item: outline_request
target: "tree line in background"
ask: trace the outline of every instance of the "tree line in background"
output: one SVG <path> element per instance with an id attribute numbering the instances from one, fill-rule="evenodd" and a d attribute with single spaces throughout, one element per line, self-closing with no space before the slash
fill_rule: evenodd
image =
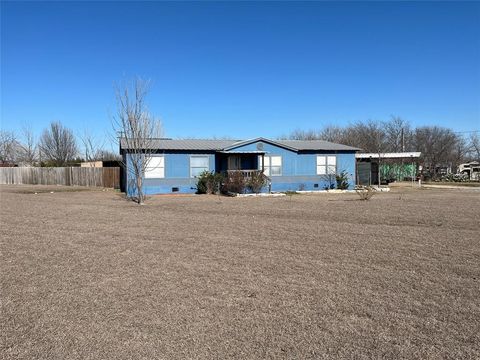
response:
<path id="1" fill-rule="evenodd" d="M 318 130 L 296 130 L 286 136 L 282 136 L 281 139 L 302 140 L 324 140 L 360 148 L 362 152 L 372 153 L 403 152 L 421 152 L 420 162 L 432 177 L 437 177 L 440 167 L 449 167 L 454 171 L 459 164 L 475 160 L 480 161 L 480 132 L 472 132 L 466 136 L 455 132 L 451 129 L 437 126 L 428 126 L 412 127 L 409 122 L 399 117 L 392 116 L 389 121 L 374 121 L 358 122 L 345 126 L 328 125 Z"/>
<path id="2" fill-rule="evenodd" d="M 415 151 L 422 152 L 420 162 L 434 178 L 440 167 L 450 167 L 454 172 L 458 164 L 474 160 L 480 161 L 480 132 L 472 132 L 466 136 L 455 132 L 451 129 L 437 126 L 428 126 L 412 127 L 409 122 L 399 117 L 393 117 L 387 121 L 374 121 L 358 122 L 345 126 L 328 125 L 318 130 L 296 130 L 281 139 L 304 140 L 314 140 L 318 139 L 358 147 L 364 152 L 377 153 Z M 105 142 L 97 139 L 86 131 L 76 136 L 72 130 L 57 122 L 52 122 L 42 133 L 38 139 L 30 128 L 24 126 L 20 136 L 12 132 L 0 130 L 0 163 L 34 166 L 69 166 L 85 161 L 93 161 L 120 160 L 119 155 L 105 149 Z M 135 83 L 133 92 L 135 96 L 132 103 L 128 97 L 128 93 L 116 92 L 119 105 L 120 122 L 116 128 L 124 132 L 129 130 L 130 138 L 139 141 L 148 141 L 148 135 L 162 132 L 150 129 L 156 122 L 151 121 L 151 116 L 143 109 L 141 115 L 134 112 L 139 108 L 132 105 L 138 102 L 139 93 L 142 101 L 146 91 L 138 92 L 144 85 Z M 135 136 L 142 129 L 148 133 Z M 146 118 L 149 126 L 145 126 Z"/>
<path id="3" fill-rule="evenodd" d="M 0 130 L 0 165 L 7 166 L 17 165 L 26 166 L 72 166 L 84 162 L 113 160 L 118 162 L 130 175 L 138 203 L 142 204 L 145 198 L 142 187 L 143 177 L 150 164 L 150 155 L 156 151 L 152 141 L 163 136 L 162 121 L 151 114 L 146 104 L 145 99 L 150 86 L 150 81 L 139 78 L 115 86 L 115 90 L 117 106 L 117 114 L 113 116 L 112 123 L 115 133 L 120 134 L 121 139 L 115 139 L 122 142 L 124 147 L 129 149 L 129 158 L 130 166 L 126 166 L 121 156 L 104 149 L 105 141 L 99 141 L 87 131 L 76 136 L 73 131 L 59 122 L 52 122 L 42 133 L 38 140 L 29 127 L 23 127 L 21 139 L 13 132 Z"/>
<path id="4" fill-rule="evenodd" d="M 120 160 L 119 155 L 105 149 L 105 142 L 97 139 L 86 131 L 82 134 L 75 135 L 73 131 L 65 126 L 60 122 L 53 122 L 45 129 L 37 139 L 31 128 L 24 126 L 20 135 L 10 131 L 0 130 L 0 163 L 5 165 L 14 164 L 19 164 L 25 166 L 71 166 L 83 162 L 115 160 L 116 161 Z"/>

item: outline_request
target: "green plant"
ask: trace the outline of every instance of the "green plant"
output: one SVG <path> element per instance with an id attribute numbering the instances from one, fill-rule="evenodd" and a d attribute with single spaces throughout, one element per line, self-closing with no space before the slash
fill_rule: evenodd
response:
<path id="1" fill-rule="evenodd" d="M 247 186 L 252 192 L 257 194 L 261 192 L 262 188 L 267 185 L 267 178 L 262 172 L 258 171 L 259 172 L 253 172 L 251 176 L 247 182 Z"/>
<path id="2" fill-rule="evenodd" d="M 207 171 L 203 171 L 198 177 L 197 184 L 197 194 L 214 194 L 219 192 L 221 185 L 223 181 L 223 178 L 222 174 Z"/>
<path id="3" fill-rule="evenodd" d="M 347 190 L 349 186 L 348 179 L 348 174 L 346 171 L 342 171 L 340 174 L 336 175 L 337 189 L 343 190 Z"/>

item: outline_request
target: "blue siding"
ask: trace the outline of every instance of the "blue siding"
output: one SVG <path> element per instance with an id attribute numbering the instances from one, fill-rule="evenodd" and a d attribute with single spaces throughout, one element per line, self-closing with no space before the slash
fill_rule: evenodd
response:
<path id="1" fill-rule="evenodd" d="M 282 176 L 295 175 L 295 166 L 297 154 L 296 152 L 289 150 L 263 142 L 263 151 L 265 151 L 267 155 L 278 155 L 282 156 Z M 231 151 L 258 151 L 257 146 L 257 142 L 236 148 Z"/>
<path id="2" fill-rule="evenodd" d="M 215 154 L 200 154 L 202 153 L 190 154 L 166 153 L 162 155 L 166 156 L 165 157 L 165 178 L 171 179 L 172 178 L 190 178 L 190 156 L 209 156 L 209 171 L 215 171 Z"/>
<path id="3" fill-rule="evenodd" d="M 316 152 L 312 151 L 299 153 L 264 142 L 262 142 L 263 150 L 268 155 L 282 156 L 282 176 L 271 176 L 271 191 L 318 190 L 322 190 L 329 185 L 328 178 L 316 174 L 316 155 L 337 155 L 337 173 L 344 171 L 348 173 L 350 188 L 353 189 L 355 182 L 355 157 L 354 152 Z M 197 179 L 190 177 L 190 156 L 204 155 L 209 157 L 209 171 L 220 171 L 215 166 L 226 168 L 226 158 L 215 160 L 215 153 L 201 153 L 169 152 L 161 154 L 165 157 L 165 178 L 159 179 L 144 179 L 144 193 L 151 194 L 172 193 L 172 188 L 178 188 L 180 193 L 195 193 Z M 232 151 L 258 151 L 257 142 L 233 148 Z M 127 172 L 127 193 L 133 196 L 133 189 L 131 185 L 132 175 Z M 252 168 L 256 165 L 250 159 L 248 165 L 246 162 L 242 163 L 243 168 Z M 127 164 L 129 160 L 127 155 Z"/>
<path id="4" fill-rule="evenodd" d="M 355 177 L 356 165 L 355 153 L 342 153 L 337 155 L 337 172 L 340 173 L 343 171 L 346 171 L 348 175 L 349 189 L 353 190 L 355 186 L 356 176 Z"/>
<path id="5" fill-rule="evenodd" d="M 190 156 L 209 156 L 209 171 L 215 171 L 215 154 L 207 154 L 197 153 L 193 154 L 185 153 L 164 153 L 152 155 L 155 156 L 164 156 L 165 162 L 165 177 L 156 179 L 151 178 L 143 179 L 143 187 L 144 193 L 148 195 L 155 194 L 173 193 L 172 188 L 178 188 L 178 193 L 195 193 L 197 180 L 196 178 L 190 178 Z M 133 174 L 127 171 L 127 193 L 130 197 L 135 194 L 135 187 L 132 182 L 134 181 Z M 131 157 L 127 155 L 127 166 L 130 167 Z"/>
<path id="6" fill-rule="evenodd" d="M 272 184 L 272 191 L 293 191 L 302 189 L 307 190 L 322 190 L 330 184 L 325 177 L 316 174 L 317 169 L 316 165 L 317 155 L 336 155 L 337 159 L 337 174 L 345 170 L 348 174 L 350 189 L 353 189 L 355 185 L 355 157 L 354 152 L 345 153 L 325 152 L 317 152 L 299 153 L 277 146 L 264 142 L 262 142 L 266 155 L 277 155 L 282 156 L 282 176 L 271 176 Z M 253 151 L 258 150 L 257 146 L 258 142 L 254 142 L 240 147 L 236 147 L 233 151 Z"/>

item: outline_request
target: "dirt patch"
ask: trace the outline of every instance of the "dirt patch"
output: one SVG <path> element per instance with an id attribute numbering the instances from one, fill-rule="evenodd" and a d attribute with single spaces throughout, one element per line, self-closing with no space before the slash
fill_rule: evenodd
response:
<path id="1" fill-rule="evenodd" d="M 36 196 L 14 187 L 1 187 L 0 268 L 1 293 L 0 354 L 3 359 L 80 359 L 289 358 L 480 358 L 480 241 L 478 223 L 480 200 L 479 191 L 395 189 L 391 192 L 378 194 L 369 202 L 357 201 L 357 194 L 305 195 L 276 198 L 232 198 L 212 196 L 167 197 L 153 196 L 143 207 L 125 200 L 113 191 L 45 192 Z M 39 187 L 29 187 L 28 191 L 38 192 Z"/>

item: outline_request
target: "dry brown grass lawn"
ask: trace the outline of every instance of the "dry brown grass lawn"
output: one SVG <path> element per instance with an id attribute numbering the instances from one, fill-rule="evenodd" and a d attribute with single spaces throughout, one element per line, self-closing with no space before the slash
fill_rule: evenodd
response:
<path id="1" fill-rule="evenodd" d="M 1 282 L 0 357 L 4 359 L 245 359 L 268 358 L 304 359 L 309 358 L 480 358 L 480 192 L 473 190 L 420 190 L 400 189 L 374 197 L 370 202 L 357 201 L 357 195 L 303 195 L 280 198 L 221 198 L 213 196 L 154 197 L 143 207 L 126 201 L 114 192 L 91 191 L 42 193 L 35 195 L 33 187 L 1 187 L 0 264 Z"/>

